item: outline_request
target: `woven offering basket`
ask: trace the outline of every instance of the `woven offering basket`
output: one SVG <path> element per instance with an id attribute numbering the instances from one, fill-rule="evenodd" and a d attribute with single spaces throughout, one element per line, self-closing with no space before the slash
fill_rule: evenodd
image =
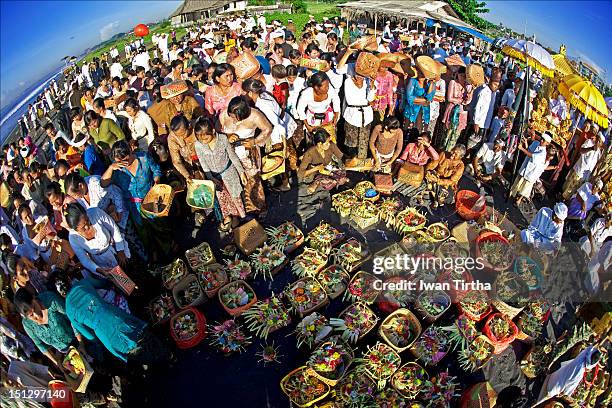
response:
<path id="1" fill-rule="evenodd" d="M 377 75 L 379 67 L 381 62 L 379 58 L 373 54 L 366 52 L 360 52 L 355 64 L 355 72 L 360 75 L 366 77 L 375 78 Z"/>
<path id="2" fill-rule="evenodd" d="M 197 345 L 205 338 L 207 333 L 206 328 L 206 320 L 204 315 L 196 308 L 190 307 L 174 315 L 170 321 L 170 330 L 172 338 L 180 349 L 187 349 Z M 191 313 L 194 314 L 197 328 L 197 332 L 189 338 L 181 338 L 174 328 L 175 321 L 181 316 Z"/>
<path id="3" fill-rule="evenodd" d="M 366 309 L 370 314 L 374 316 L 374 321 L 371 327 L 368 328 L 358 336 L 357 340 L 360 340 L 368 334 L 377 324 L 379 320 L 378 316 L 366 304 L 362 303 L 354 303 L 356 304 L 350 305 L 346 308 L 339 314 L 338 318 L 343 319 L 343 316 L 348 313 L 352 309 L 357 308 Z"/>
<path id="4" fill-rule="evenodd" d="M 427 227 L 427 232 L 429 236 L 432 241 L 437 243 L 442 242 L 451 237 L 451 233 L 447 225 L 441 222 L 437 222 L 432 224 Z M 433 233 L 434 229 L 438 229 L 443 231 L 444 235 L 444 237 L 436 237 Z"/>
<path id="5" fill-rule="evenodd" d="M 177 306 L 181 309 L 198 306 L 206 302 L 208 298 L 200 285 L 197 277 L 192 274 L 188 274 L 182 279 L 172 288 L 172 292 L 174 300 Z M 192 282 L 196 282 L 199 289 L 200 293 L 192 302 L 188 304 L 184 304 L 180 301 L 179 294 L 191 284 Z"/>
<path id="6" fill-rule="evenodd" d="M 186 201 L 189 206 L 198 209 L 208 209 L 213 207 L 215 198 L 215 186 L 213 182 L 208 180 L 198 180 L 194 179 L 187 187 Z M 202 206 L 198 205 L 194 202 L 194 193 L 196 189 L 204 184 L 208 188 L 210 195 L 210 201 L 206 203 Z"/>
<path id="7" fill-rule="evenodd" d="M 416 362 L 408 362 L 400 367 L 394 374 L 391 379 L 391 384 L 394 389 L 401 395 L 405 398 L 410 399 L 416 399 L 419 394 L 424 386 L 424 383 L 418 391 L 413 391 L 402 389 L 398 384 L 398 379 L 404 369 L 410 367 L 414 367 L 420 369 L 424 368 Z M 430 377 L 425 370 L 425 381 Z"/>
<path id="8" fill-rule="evenodd" d="M 237 57 L 232 60 L 230 64 L 234 67 L 236 77 L 239 81 L 243 81 L 253 76 L 259 71 L 260 67 L 259 61 L 255 57 L 252 53 L 243 52 Z"/>
<path id="9" fill-rule="evenodd" d="M 169 214 L 174 196 L 174 192 L 171 186 L 166 184 L 156 184 L 149 190 L 144 199 L 141 206 L 141 211 L 146 215 L 153 217 L 164 217 Z"/>
<path id="10" fill-rule="evenodd" d="M 329 299 L 326 293 L 320 283 L 315 279 L 311 277 L 307 277 L 300 279 L 291 284 L 289 289 L 290 291 L 297 286 L 299 282 L 305 283 L 309 281 L 312 281 L 319 286 L 321 292 L 325 294 L 324 298 L 318 303 L 309 308 L 300 311 L 293 302 L 294 301 L 289 300 L 292 304 L 296 314 L 301 318 L 303 318 L 308 315 L 324 307 L 329 304 Z"/>
<path id="11" fill-rule="evenodd" d="M 415 304 L 415 309 L 423 316 L 424 320 L 430 323 L 434 322 L 442 316 L 451 307 L 452 301 L 450 297 L 445 291 L 436 290 L 432 291 L 423 292 L 419 295 Z M 436 315 L 432 314 L 423 307 L 421 303 L 423 295 L 428 294 L 434 294 L 435 298 L 440 300 L 440 302 L 446 302 L 446 306 L 444 310 Z"/>
<path id="12" fill-rule="evenodd" d="M 250 255 L 258 248 L 264 244 L 267 238 L 266 231 L 256 219 L 252 219 L 246 223 L 234 229 L 234 240 L 238 248 L 246 255 Z"/>
<path id="13" fill-rule="evenodd" d="M 293 370 L 282 378 L 280 384 L 281 389 L 287 396 L 296 407 L 301 408 L 307 408 L 312 406 L 324 399 L 329 395 L 330 391 L 330 386 L 326 383 L 320 380 L 315 376 L 308 374 L 308 367 L 302 366 Z M 312 376 L 323 385 L 324 389 L 323 393 L 319 396 L 314 398 L 307 402 L 301 404 L 294 400 L 290 396 L 290 392 L 288 388 L 290 380 L 297 375 L 304 375 L 305 377 Z"/>
<path id="14" fill-rule="evenodd" d="M 224 310 L 229 314 L 234 317 L 236 317 L 240 315 L 250 308 L 258 301 L 256 293 L 248 283 L 242 280 L 237 280 L 227 284 L 219 289 L 217 293 L 219 301 Z M 229 290 L 235 286 L 240 286 L 244 287 L 246 291 L 251 291 L 253 294 L 253 298 L 246 304 L 242 306 L 235 308 L 230 308 L 223 302 L 222 297 L 223 293 Z"/>
<path id="15" fill-rule="evenodd" d="M 199 281 L 202 288 L 206 294 L 209 298 L 213 298 L 217 293 L 220 288 L 228 282 L 228 277 L 224 267 L 222 265 L 215 263 L 208 265 L 201 270 L 198 274 Z M 207 270 L 213 272 L 217 278 L 219 282 L 217 286 L 212 289 L 208 290 L 205 289 L 205 283 L 203 280 L 203 272 Z"/>
<path id="16" fill-rule="evenodd" d="M 338 341 L 349 354 L 344 362 L 343 366 L 342 371 L 338 376 L 338 378 L 332 379 L 326 377 L 322 374 L 310 367 L 307 368 L 307 373 L 314 376 L 321 381 L 332 387 L 336 385 L 346 374 L 354 359 L 354 356 L 352 348 L 349 345 L 342 341 Z M 335 344 L 335 343 L 328 341 L 321 344 L 317 349 L 322 348 L 330 344 Z"/>
<path id="17" fill-rule="evenodd" d="M 508 317 L 507 320 L 509 321 L 512 334 L 503 340 L 498 340 L 492 332 L 489 325 L 492 319 L 501 315 L 500 313 L 495 313 L 490 315 L 487 319 L 483 328 L 483 332 L 487 337 L 491 343 L 495 346 L 494 354 L 500 354 L 515 340 L 518 333 L 518 328 Z"/>
<path id="18" fill-rule="evenodd" d="M 422 326 L 417 318 L 410 310 L 401 308 L 397 310 L 385 318 L 379 327 L 378 332 L 381 338 L 392 348 L 397 352 L 400 353 L 410 348 L 414 342 L 420 335 L 422 331 Z M 412 340 L 405 346 L 399 346 L 392 342 L 387 336 L 384 331 L 385 326 L 389 325 L 393 320 L 400 316 L 405 317 L 409 319 L 411 326 L 415 329 Z"/>
<path id="19" fill-rule="evenodd" d="M 175 284 L 177 283 L 189 273 L 187 267 L 182 259 L 178 258 L 172 263 L 161 268 L 161 275 L 163 284 L 166 289 L 172 289 Z M 179 272 L 174 278 L 170 279 L 171 274 L 173 269 L 178 269 Z"/>
<path id="20" fill-rule="evenodd" d="M 330 265 L 330 266 L 322 270 L 318 273 L 316 277 L 327 294 L 330 299 L 335 299 L 343 294 L 347 287 L 349 279 L 349 274 L 345 271 L 338 265 Z M 338 288 L 334 292 L 330 292 L 330 288 L 325 285 L 321 283 L 323 274 L 329 269 L 334 267 L 341 268 L 341 274 L 343 278 L 341 282 L 337 284 Z"/>

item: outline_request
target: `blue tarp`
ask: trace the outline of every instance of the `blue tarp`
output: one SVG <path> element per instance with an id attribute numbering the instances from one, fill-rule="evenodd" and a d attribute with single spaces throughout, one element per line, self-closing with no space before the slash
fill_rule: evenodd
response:
<path id="1" fill-rule="evenodd" d="M 494 42 L 494 40 L 479 32 L 473 29 L 472 29 L 465 27 L 448 24 L 450 26 L 458 30 L 462 31 L 487 42 L 492 43 Z"/>

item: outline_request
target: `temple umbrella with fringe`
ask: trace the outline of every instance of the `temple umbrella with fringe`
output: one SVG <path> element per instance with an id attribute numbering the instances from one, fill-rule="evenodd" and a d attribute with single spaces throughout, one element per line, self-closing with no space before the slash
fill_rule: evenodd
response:
<path id="1" fill-rule="evenodd" d="M 555 68 L 555 65 L 552 57 L 549 52 L 537 44 L 530 41 L 517 39 L 511 39 L 506 42 L 502 48 L 502 52 L 512 57 L 520 60 L 549 77 L 553 77 Z"/>
<path id="2" fill-rule="evenodd" d="M 558 87 L 559 91 L 566 99 L 569 104 L 575 107 L 584 114 L 586 118 L 591 120 L 603 128 L 607 128 L 609 124 L 608 116 L 609 111 L 603 96 L 599 90 L 588 80 L 578 75 L 573 74 L 565 77 L 560 82 Z"/>

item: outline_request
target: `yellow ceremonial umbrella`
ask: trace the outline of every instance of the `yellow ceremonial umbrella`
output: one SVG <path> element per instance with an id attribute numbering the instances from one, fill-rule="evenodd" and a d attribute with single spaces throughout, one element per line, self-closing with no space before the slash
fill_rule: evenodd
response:
<path id="1" fill-rule="evenodd" d="M 566 99 L 569 104 L 575 107 L 584 114 L 586 118 L 591 120 L 603 128 L 607 128 L 609 124 L 608 117 L 609 111 L 603 96 L 599 90 L 588 80 L 576 74 L 565 76 L 560 82 L 558 87 L 559 91 Z"/>
<path id="2" fill-rule="evenodd" d="M 575 74 L 579 74 L 577 70 L 573 66 L 567 58 L 566 55 L 566 48 L 563 44 L 560 47 L 559 53 L 551 56 L 553 60 L 555 65 L 555 71 L 563 77 L 564 76 Z"/>
<path id="3" fill-rule="evenodd" d="M 555 68 L 555 64 L 551 55 L 544 48 L 537 44 L 527 40 L 517 39 L 513 39 L 506 41 L 501 51 L 507 55 L 525 62 L 530 66 L 539 71 L 546 76 L 553 77 Z"/>

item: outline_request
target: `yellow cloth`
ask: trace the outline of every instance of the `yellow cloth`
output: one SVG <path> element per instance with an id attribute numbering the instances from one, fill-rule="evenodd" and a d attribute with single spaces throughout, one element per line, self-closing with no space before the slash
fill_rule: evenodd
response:
<path id="1" fill-rule="evenodd" d="M 0 185 L 0 206 L 4 208 L 8 208 L 10 201 L 10 194 L 7 182 L 2 182 Z"/>

